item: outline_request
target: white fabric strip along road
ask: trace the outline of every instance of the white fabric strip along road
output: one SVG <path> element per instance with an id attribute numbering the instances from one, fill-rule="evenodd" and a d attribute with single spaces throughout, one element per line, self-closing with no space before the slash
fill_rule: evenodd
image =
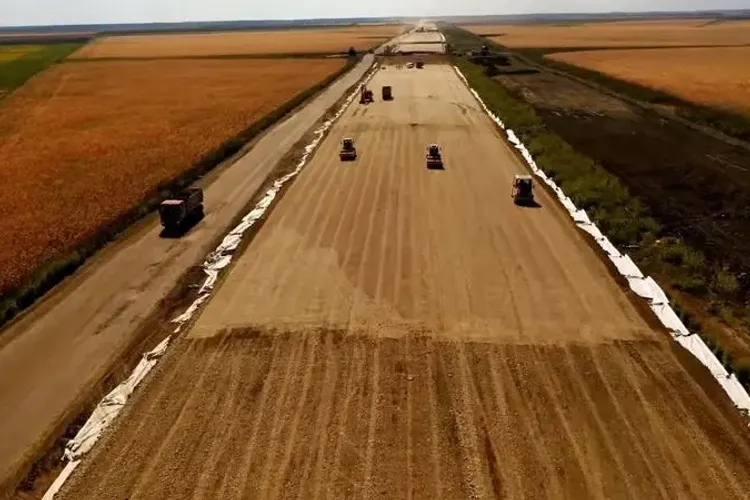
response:
<path id="1" fill-rule="evenodd" d="M 311 155 L 334 123 L 358 95 L 361 87 L 367 83 L 375 74 L 377 64 L 374 63 L 369 74 L 361 81 L 353 92 L 349 95 L 333 117 L 324 122 L 314 133 L 314 137 L 311 143 L 305 147 L 305 151 L 294 171 L 277 179 L 265 195 L 243 219 L 237 226 L 232 229 L 215 250 L 208 255 L 203 264 L 206 277 L 201 285 L 198 296 L 184 312 L 171 321 L 177 325 L 173 334 L 179 333 L 181 329 L 193 316 L 210 295 L 221 271 L 231 263 L 234 251 L 238 248 L 244 233 L 263 216 L 284 184 L 300 173 Z M 168 337 L 155 348 L 146 354 L 128 378 L 111 392 L 100 402 L 79 432 L 66 445 L 63 458 L 69 461 L 45 494 L 42 500 L 52 500 L 61 487 L 79 464 L 82 457 L 91 450 L 103 432 L 119 414 L 133 391 L 153 368 L 166 351 L 171 337 Z"/>
<path id="2" fill-rule="evenodd" d="M 629 256 L 621 254 L 617 249 L 590 219 L 584 210 L 579 210 L 550 177 L 537 166 L 529 151 L 513 131 L 506 128 L 505 124 L 488 108 L 475 90 L 471 88 L 459 68 L 453 66 L 457 74 L 466 85 L 487 114 L 506 134 L 507 139 L 520 153 L 534 174 L 550 187 L 578 227 L 590 235 L 603 250 L 622 276 L 626 279 L 632 291 L 647 300 L 650 308 L 665 327 L 671 332 L 674 339 L 700 361 L 711 373 L 721 386 L 737 408 L 746 413 L 750 413 L 750 396 L 747 391 L 739 382 L 734 374 L 730 375 L 714 354 L 697 334 L 690 333 L 671 306 L 665 293 L 651 277 L 645 277 Z"/>

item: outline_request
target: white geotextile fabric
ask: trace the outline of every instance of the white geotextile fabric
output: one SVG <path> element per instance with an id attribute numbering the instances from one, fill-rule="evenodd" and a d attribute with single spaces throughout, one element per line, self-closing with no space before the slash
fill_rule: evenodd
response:
<path id="1" fill-rule="evenodd" d="M 52 484 L 47 490 L 41 500 L 52 500 L 57 493 L 80 463 L 80 460 L 75 460 L 67 463 L 66 465 Z"/>
<path id="2" fill-rule="evenodd" d="M 65 445 L 64 456 L 69 461 L 77 460 L 91 449 L 100 436 L 103 430 L 115 419 L 122 409 L 130 396 L 143 379 L 153 368 L 166 351 L 171 337 L 167 337 L 151 351 L 143 355 L 141 360 L 128 378 L 114 389 L 102 399 L 78 433 Z"/>
<path id="3" fill-rule="evenodd" d="M 457 75 L 467 86 L 485 112 L 506 134 L 507 139 L 520 153 L 533 173 L 551 188 L 578 227 L 590 235 L 607 255 L 619 272 L 628 282 L 632 291 L 648 301 L 650 308 L 661 322 L 672 334 L 674 339 L 700 361 L 711 373 L 737 407 L 746 412 L 750 412 L 750 396 L 747 391 L 739 382 L 734 374 L 730 374 L 698 335 L 690 333 L 670 305 L 666 295 L 658 284 L 650 277 L 645 277 L 629 256 L 622 254 L 618 250 L 590 219 L 586 212 L 578 209 L 553 180 L 538 167 L 528 150 L 512 129 L 507 129 L 504 123 L 488 108 L 475 90 L 468 86 L 468 82 L 460 70 L 454 66 Z"/>
<path id="4" fill-rule="evenodd" d="M 376 73 L 372 70 L 346 99 L 335 115 L 318 128 L 311 143 L 305 147 L 305 152 L 294 171 L 281 177 L 274 182 L 273 186 L 236 227 L 231 230 L 215 250 L 208 255 L 203 264 L 203 269 L 206 276 L 200 288 L 198 296 L 183 313 L 171 320 L 176 326 L 174 333 L 179 333 L 184 324 L 188 322 L 210 295 L 220 272 L 231 263 L 233 253 L 238 247 L 244 234 L 257 220 L 263 216 L 285 183 L 300 173 L 311 155 L 332 125 L 343 113 L 359 93 L 360 87 L 368 82 Z M 119 414 L 133 391 L 153 368 L 166 351 L 171 337 L 167 337 L 156 348 L 146 353 L 128 378 L 102 399 L 89 418 L 73 439 L 66 444 L 64 458 L 69 462 L 44 495 L 43 500 L 52 500 L 62 486 L 78 465 L 82 457 L 89 452 L 104 431 Z"/>

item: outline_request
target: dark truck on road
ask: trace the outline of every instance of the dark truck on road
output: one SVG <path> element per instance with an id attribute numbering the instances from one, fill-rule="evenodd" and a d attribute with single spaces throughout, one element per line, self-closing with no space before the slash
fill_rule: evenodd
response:
<path id="1" fill-rule="evenodd" d="M 203 192 L 201 188 L 189 188 L 184 191 L 173 198 L 167 199 L 162 202 L 159 207 L 159 212 L 162 226 L 167 234 L 181 233 L 192 223 L 197 222 L 204 214 L 203 200 L 204 200 Z"/>

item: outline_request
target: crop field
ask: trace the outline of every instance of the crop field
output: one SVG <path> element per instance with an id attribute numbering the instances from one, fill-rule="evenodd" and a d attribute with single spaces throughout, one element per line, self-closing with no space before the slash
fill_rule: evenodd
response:
<path id="1" fill-rule="evenodd" d="M 141 61 L 66 63 L 54 67 L 10 96 L 0 109 L 0 232 L 3 236 L 0 246 L 0 291 L 18 284 L 28 273 L 42 263 L 61 256 L 100 227 L 137 204 L 160 183 L 172 179 L 193 165 L 199 158 L 297 94 L 319 82 L 343 66 L 343 60 L 316 59 L 245 61 Z"/>
<path id="2" fill-rule="evenodd" d="M 574 24 L 569 26 L 536 24 L 532 25 L 467 25 L 462 27 L 478 34 L 488 36 L 492 40 L 509 48 L 596 47 L 647 47 L 670 46 L 708 46 L 741 45 L 750 43 L 750 21 L 736 21 L 714 22 L 710 20 L 668 20 L 664 21 L 644 21 Z"/>
<path id="3" fill-rule="evenodd" d="M 78 58 L 145 58 L 257 54 L 309 53 L 342 53 L 353 47 L 358 50 L 365 50 L 384 42 L 401 31 L 402 27 L 398 25 L 368 25 L 359 27 L 216 33 L 118 36 L 99 39 L 89 44 L 72 56 Z"/>
<path id="4" fill-rule="evenodd" d="M 61 492 L 61 499 L 256 498 L 593 498 L 602 499 L 745 498 L 750 484 L 750 436 L 744 422 L 709 374 L 641 313 L 636 302 L 614 281 L 606 266 L 549 193 L 537 188 L 535 207 L 516 207 L 508 195 L 512 176 L 526 170 L 450 66 L 428 63 L 422 71 L 390 66 L 377 72 L 369 86 L 392 85 L 394 101 L 350 106 L 230 270 L 191 328 L 178 338 L 154 376 L 138 392 L 114 428 L 82 463 Z M 433 141 L 443 146 L 444 171 L 426 169 L 424 148 Z M 337 155 L 342 136 L 355 138 L 359 158 L 342 164 Z"/>
<path id="5" fill-rule="evenodd" d="M 553 60 L 575 65 L 648 87 L 661 90 L 698 104 L 719 107 L 730 111 L 743 112 L 750 117 L 750 47 L 696 48 L 584 51 L 556 53 L 545 56 Z"/>
<path id="6" fill-rule="evenodd" d="M 15 60 L 28 54 L 36 51 L 40 49 L 40 47 L 31 45 L 20 45 L 16 46 L 0 46 L 0 67 L 5 63 Z"/>

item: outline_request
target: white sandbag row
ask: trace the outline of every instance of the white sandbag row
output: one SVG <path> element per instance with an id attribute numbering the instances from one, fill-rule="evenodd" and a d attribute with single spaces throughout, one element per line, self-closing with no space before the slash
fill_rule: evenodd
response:
<path id="1" fill-rule="evenodd" d="M 79 464 L 82 457 L 91 450 L 105 429 L 112 423 L 122 410 L 135 389 L 155 366 L 166 351 L 171 337 L 167 337 L 151 351 L 145 353 L 139 363 L 127 379 L 114 389 L 101 400 L 88 419 L 75 436 L 66 444 L 63 455 L 63 459 L 69 461 L 45 494 L 42 500 L 51 500 Z"/>
<path id="2" fill-rule="evenodd" d="M 198 296 L 184 312 L 171 320 L 176 326 L 174 333 L 179 333 L 181 329 L 194 315 L 200 307 L 208 298 L 212 291 L 220 272 L 231 263 L 233 253 L 238 247 L 243 235 L 267 210 L 284 184 L 300 173 L 311 155 L 334 123 L 358 95 L 361 87 L 374 76 L 376 64 L 373 64 L 373 69 L 347 98 L 335 115 L 318 128 L 311 143 L 305 147 L 305 152 L 294 171 L 277 179 L 265 195 L 243 219 L 236 227 L 231 230 L 215 250 L 208 255 L 203 264 L 206 277 L 201 285 Z M 82 457 L 90 451 L 105 429 L 114 421 L 137 386 L 152 369 L 167 350 L 171 337 L 168 337 L 153 350 L 143 355 L 142 360 L 128 378 L 103 399 L 74 438 L 67 443 L 64 452 L 64 459 L 69 461 L 45 494 L 42 500 L 52 500 L 56 494 L 79 464 Z"/>
<path id="3" fill-rule="evenodd" d="M 750 413 L 750 396 L 734 375 L 729 373 L 701 338 L 688 330 L 672 308 L 665 293 L 651 277 L 645 277 L 641 271 L 629 256 L 621 254 L 618 250 L 590 219 L 586 212 L 578 209 L 553 180 L 538 167 L 528 149 L 511 129 L 506 128 L 505 124 L 487 107 L 477 92 L 470 87 L 465 77 L 458 68 L 454 66 L 456 73 L 466 85 L 487 114 L 506 134 L 507 139 L 520 153 L 534 174 L 552 190 L 575 223 L 577 227 L 589 234 L 604 252 L 619 272 L 627 281 L 632 291 L 647 301 L 650 308 L 661 322 L 671 333 L 675 340 L 692 354 L 707 368 L 722 387 L 735 405 L 742 411 Z"/>

